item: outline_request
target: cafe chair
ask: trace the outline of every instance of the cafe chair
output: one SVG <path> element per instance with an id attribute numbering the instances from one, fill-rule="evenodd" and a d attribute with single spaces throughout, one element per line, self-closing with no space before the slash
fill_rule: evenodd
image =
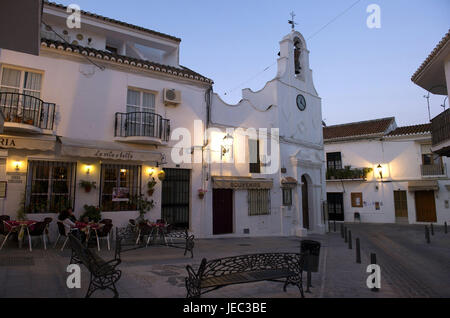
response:
<path id="1" fill-rule="evenodd" d="M 66 245 L 69 238 L 66 233 L 66 230 L 64 225 L 61 221 L 57 221 L 58 230 L 59 234 L 54 246 L 54 248 L 56 248 L 59 241 L 61 237 L 65 237 L 66 238 L 61 249 L 61 251 L 63 251 Z"/>
<path id="2" fill-rule="evenodd" d="M 7 221 L 11 220 L 9 216 L 0 216 L 0 235 L 4 235 L 4 239 L 1 245 L 0 249 L 1 251 L 3 247 L 7 241 L 11 234 L 13 229 L 12 227 L 6 224 L 6 220 Z"/>
<path id="3" fill-rule="evenodd" d="M 53 219 L 48 217 L 49 218 L 45 218 L 44 221 L 46 223 L 45 234 L 47 238 L 47 241 L 50 245 L 49 229 L 50 224 L 52 223 Z"/>
<path id="4" fill-rule="evenodd" d="M 45 251 L 46 250 L 47 250 L 45 234 L 48 224 L 44 221 L 43 222 L 39 222 L 35 224 L 31 230 L 29 230 L 29 234 L 30 238 L 29 243 L 30 251 L 32 251 L 32 238 L 35 237 L 39 237 L 42 239 Z"/>
<path id="5" fill-rule="evenodd" d="M 110 238 L 111 234 L 110 234 L 113 227 L 113 225 L 112 220 L 107 219 L 100 221 L 100 224 L 104 224 L 104 226 L 100 228 L 96 231 L 97 239 L 98 250 L 100 251 L 100 246 L 99 239 L 106 239 L 109 252 L 110 250 Z"/>

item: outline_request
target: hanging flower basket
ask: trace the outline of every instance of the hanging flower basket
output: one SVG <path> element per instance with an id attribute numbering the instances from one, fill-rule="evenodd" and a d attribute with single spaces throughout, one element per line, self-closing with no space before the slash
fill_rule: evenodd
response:
<path id="1" fill-rule="evenodd" d="M 205 195 L 208 191 L 204 189 L 199 189 L 198 191 L 198 195 L 200 199 L 203 199 Z"/>
<path id="2" fill-rule="evenodd" d="M 92 190 L 92 188 L 96 189 L 96 183 L 94 182 L 86 181 L 82 180 L 80 183 L 80 185 L 83 189 L 84 187 L 85 192 L 88 193 Z"/>
<path id="3" fill-rule="evenodd" d="M 162 181 L 165 179 L 166 175 L 166 174 L 162 169 L 158 174 L 158 178 L 161 182 Z"/>

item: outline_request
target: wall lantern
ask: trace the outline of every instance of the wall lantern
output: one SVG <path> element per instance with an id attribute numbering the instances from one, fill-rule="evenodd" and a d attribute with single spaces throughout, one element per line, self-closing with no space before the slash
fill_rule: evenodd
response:
<path id="1" fill-rule="evenodd" d="M 378 173 L 381 179 L 383 179 L 383 168 L 381 164 L 379 164 L 376 169 L 376 170 Z"/>
<path id="2" fill-rule="evenodd" d="M 154 175 L 155 171 L 155 169 L 153 168 L 148 167 L 146 171 L 149 177 L 152 177 Z"/>
<path id="3" fill-rule="evenodd" d="M 92 166 L 90 165 L 85 165 L 85 169 L 86 175 L 90 175 L 90 174 L 92 170 Z"/>
<path id="4" fill-rule="evenodd" d="M 228 134 L 223 138 L 222 147 L 221 145 L 222 151 L 222 157 L 226 155 L 229 151 L 230 152 L 231 147 L 233 146 L 234 140 L 233 136 L 232 136 L 229 134 Z"/>
<path id="5" fill-rule="evenodd" d="M 15 161 L 14 163 L 15 169 L 17 172 L 20 171 L 22 164 L 22 162 L 20 161 Z"/>

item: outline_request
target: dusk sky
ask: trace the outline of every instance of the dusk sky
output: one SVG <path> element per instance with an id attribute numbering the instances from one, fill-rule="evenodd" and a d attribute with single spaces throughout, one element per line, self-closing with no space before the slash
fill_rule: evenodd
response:
<path id="1" fill-rule="evenodd" d="M 386 117 L 395 116 L 399 125 L 419 124 L 428 122 L 426 91 L 412 83 L 409 79 L 450 28 L 450 0 L 342 0 L 336 1 L 328 0 L 300 1 L 288 0 L 272 1 L 268 0 L 222 1 L 201 0 L 191 1 L 173 0 L 159 1 L 137 0 L 120 1 L 104 0 L 55 1 L 64 5 L 75 3 L 85 10 L 182 38 L 180 59 L 181 64 L 215 80 L 214 90 L 227 102 L 236 104 L 241 98 L 241 89 L 248 87 L 257 91 L 276 75 L 276 61 L 279 50 L 279 42 L 290 30 L 289 20 L 291 11 L 296 12 L 297 30 L 305 36 L 310 54 L 310 62 L 316 88 L 322 100 L 323 117 L 328 125 Z M 369 14 L 365 9 L 371 4 L 378 4 L 381 9 L 381 29 L 369 29 L 365 23 Z M 431 96 L 431 117 L 441 113 L 445 96 Z"/>

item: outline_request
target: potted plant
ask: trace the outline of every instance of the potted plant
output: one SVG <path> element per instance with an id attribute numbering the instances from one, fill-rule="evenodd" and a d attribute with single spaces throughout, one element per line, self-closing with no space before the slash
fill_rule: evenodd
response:
<path id="1" fill-rule="evenodd" d="M 83 189 L 84 187 L 85 192 L 89 193 L 90 192 L 92 188 L 96 189 L 96 183 L 94 182 L 82 180 L 80 183 L 80 185 Z"/>
<path id="2" fill-rule="evenodd" d="M 99 207 L 93 206 L 84 205 L 84 209 L 85 211 L 84 213 L 80 218 L 81 221 L 87 217 L 90 221 L 98 222 L 102 219 L 101 215 L 101 211 Z"/>
<path id="3" fill-rule="evenodd" d="M 136 223 L 140 223 L 145 222 L 145 214 L 151 210 L 154 206 L 154 201 L 152 200 L 148 200 L 142 195 L 138 195 L 133 198 L 133 201 L 137 206 L 139 210 L 139 216 L 136 220 Z"/>
<path id="4" fill-rule="evenodd" d="M 158 172 L 158 178 L 161 182 L 162 181 L 164 180 L 166 175 L 165 171 L 162 170 Z"/>
<path id="5" fill-rule="evenodd" d="M 199 189 L 198 191 L 198 195 L 200 199 L 203 199 L 205 195 L 208 191 L 205 189 Z"/>
<path id="6" fill-rule="evenodd" d="M 155 178 L 151 177 L 153 178 L 149 181 L 148 181 L 147 185 L 148 189 L 147 192 L 148 196 L 152 196 L 154 192 L 154 188 L 157 183 L 155 179 Z"/>

